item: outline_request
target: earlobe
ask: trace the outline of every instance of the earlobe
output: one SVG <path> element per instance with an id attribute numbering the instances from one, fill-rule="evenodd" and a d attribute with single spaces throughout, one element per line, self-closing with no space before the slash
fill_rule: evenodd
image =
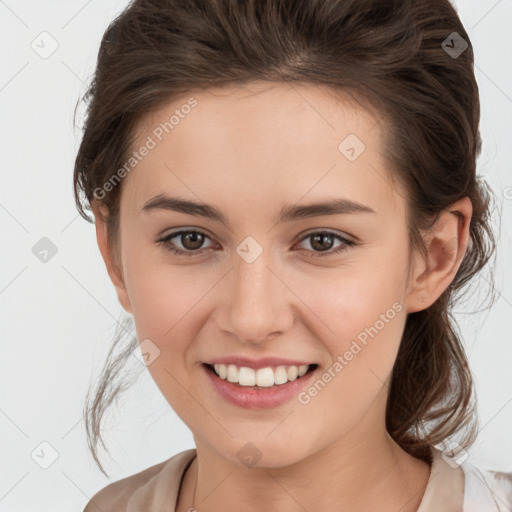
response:
<path id="1" fill-rule="evenodd" d="M 94 205 L 92 208 L 95 220 L 97 243 L 109 276 L 116 290 L 119 301 L 122 306 L 128 313 L 133 314 L 131 305 L 124 281 L 122 272 L 115 260 L 112 248 L 109 241 L 107 224 L 100 214 L 100 210 L 105 218 L 108 216 L 108 210 L 102 205 Z"/>
<path id="2" fill-rule="evenodd" d="M 427 248 L 427 261 L 417 255 L 414 266 L 418 269 L 413 276 L 406 300 L 407 312 L 414 312 L 426 309 L 433 304 L 452 282 L 466 253 L 469 241 L 469 229 L 472 213 L 472 206 L 469 198 L 465 197 L 458 201 L 442 212 L 432 230 L 424 237 Z"/>

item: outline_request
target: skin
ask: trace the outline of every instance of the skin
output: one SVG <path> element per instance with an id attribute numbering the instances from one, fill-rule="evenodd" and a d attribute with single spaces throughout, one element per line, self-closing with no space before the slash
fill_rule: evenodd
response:
<path id="1" fill-rule="evenodd" d="M 99 247 L 123 308 L 134 316 L 139 340 L 151 339 L 161 354 L 147 367 L 165 398 L 193 433 L 198 455 L 186 473 L 180 491 L 177 511 L 184 512 L 193 506 L 200 512 L 246 510 L 313 511 L 417 511 L 431 470 L 428 464 L 407 454 L 391 439 L 384 425 L 389 380 L 408 313 L 428 308 L 453 280 L 467 246 L 472 208 L 468 197 L 453 204 L 449 211 L 459 211 L 460 218 L 445 210 L 433 230 L 424 234 L 428 247 L 427 259 L 415 252 L 410 257 L 405 218 L 405 193 L 390 179 L 383 155 L 385 124 L 345 96 L 311 84 L 254 83 L 188 94 L 146 117 L 139 125 L 135 147 L 140 147 L 150 133 L 193 95 L 199 103 L 123 180 L 120 208 L 119 266 L 115 264 L 105 225 L 98 213 L 99 203 L 94 206 Z M 270 355 L 316 362 L 324 372 L 339 355 L 343 355 L 357 335 L 373 324 L 397 301 L 403 308 L 306 406 L 294 400 L 273 409 L 247 410 L 227 403 L 210 385 L 200 363 L 217 356 L 242 355 L 256 358 Z M 274 219 L 282 206 L 344 197 L 371 207 L 376 213 L 354 213 L 303 219 L 276 225 Z M 229 227 L 221 222 L 171 211 L 141 212 L 145 202 L 161 193 L 214 205 L 227 217 Z M 207 235 L 202 246 L 177 237 L 172 240 L 178 249 L 205 252 L 191 257 L 173 255 L 156 240 L 180 228 L 198 229 Z M 325 229 L 357 243 L 336 254 L 331 252 L 342 244 L 333 238 L 329 256 L 314 257 L 322 253 L 312 238 L 301 238 Z M 350 132 L 363 141 L 367 149 L 352 163 L 337 148 Z M 261 245 L 263 253 L 250 265 L 236 253 L 236 247 L 249 235 Z M 248 441 L 256 445 L 262 456 L 253 467 L 246 467 L 236 455 Z"/>

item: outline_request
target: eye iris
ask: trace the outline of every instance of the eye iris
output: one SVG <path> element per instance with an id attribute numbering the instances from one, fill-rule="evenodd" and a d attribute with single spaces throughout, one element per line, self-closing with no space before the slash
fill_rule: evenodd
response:
<path id="1" fill-rule="evenodd" d="M 320 249 L 321 251 L 325 251 L 331 249 L 333 244 L 333 239 L 334 239 L 333 235 L 327 233 L 323 233 L 321 234 L 316 234 L 312 236 L 311 243 L 312 247 L 316 249 Z M 325 239 L 329 239 L 331 243 L 327 245 L 329 245 L 329 247 L 325 247 L 325 245 L 321 245 L 317 246 L 317 241 L 318 243 L 319 239 L 321 244 L 325 243 Z"/>
<path id="2" fill-rule="evenodd" d="M 181 241 L 184 247 L 191 250 L 198 249 L 201 247 L 204 241 L 204 236 L 199 233 L 188 233 L 181 235 Z M 191 241 L 192 242 L 192 246 L 186 244 Z M 187 241 L 185 244 L 185 240 Z"/>

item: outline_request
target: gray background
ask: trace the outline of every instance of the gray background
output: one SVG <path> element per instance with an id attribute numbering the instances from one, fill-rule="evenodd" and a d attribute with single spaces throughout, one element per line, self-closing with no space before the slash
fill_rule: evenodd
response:
<path id="1" fill-rule="evenodd" d="M 123 400 L 118 415 L 112 417 L 106 439 L 115 461 L 104 459 L 111 477 L 108 481 L 96 467 L 87 451 L 81 413 L 89 381 L 97 375 L 110 346 L 116 323 L 123 315 L 96 245 L 94 226 L 78 216 L 72 197 L 72 171 L 81 131 L 73 128 L 72 117 L 75 104 L 93 70 L 100 39 L 110 20 L 126 5 L 127 1 L 0 1 L 0 25 L 2 60 L 0 68 L 1 158 L 0 218 L 3 246 L 0 278 L 1 336 L 2 349 L 0 399 L 1 456 L 0 511 L 81 511 L 92 494 L 110 482 L 144 469 L 194 445 L 192 435 L 164 400 L 146 370 Z M 485 176 L 498 196 L 502 213 L 502 229 L 496 271 L 496 281 L 500 295 L 492 310 L 470 315 L 471 305 L 461 306 L 457 312 L 477 387 L 481 433 L 469 456 L 472 463 L 485 467 L 512 471 L 512 380 L 510 368 L 512 352 L 512 268 L 510 264 L 512 213 L 512 143 L 512 86 L 510 25 L 512 21 L 512 0 L 459 0 L 455 4 L 475 47 L 477 80 L 481 91 L 483 152 L 479 160 L 479 172 Z M 56 254 L 43 264 L 31 250 L 45 236 L 58 248 Z M 42 58 L 30 45 L 41 45 L 41 37 L 46 37 L 44 48 L 48 51 L 54 39 L 59 46 L 49 58 Z M 59 456 L 46 470 L 39 464 L 50 463 L 53 449 Z M 46 30 L 51 36 L 39 36 Z"/>

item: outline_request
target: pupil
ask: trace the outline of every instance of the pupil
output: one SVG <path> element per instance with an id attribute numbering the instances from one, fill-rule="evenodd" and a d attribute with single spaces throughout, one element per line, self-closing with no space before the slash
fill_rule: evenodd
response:
<path id="1" fill-rule="evenodd" d="M 327 250 L 331 248 L 332 246 L 332 241 L 333 235 L 327 234 L 321 234 L 313 236 L 312 242 L 312 246 L 318 249 L 323 250 Z M 326 238 L 331 240 L 331 244 L 330 242 L 329 247 L 325 247 L 325 245 L 320 245 L 324 243 Z M 319 239 L 322 242 L 318 247 L 316 243 Z"/>
<path id="2" fill-rule="evenodd" d="M 184 234 L 185 240 L 188 242 L 183 244 L 183 238 L 182 241 L 183 245 L 189 249 L 196 249 L 201 247 L 202 243 L 202 235 L 199 233 L 189 233 L 185 235 Z M 191 241 L 192 242 L 192 246 L 186 246 L 188 245 L 186 244 Z"/>

